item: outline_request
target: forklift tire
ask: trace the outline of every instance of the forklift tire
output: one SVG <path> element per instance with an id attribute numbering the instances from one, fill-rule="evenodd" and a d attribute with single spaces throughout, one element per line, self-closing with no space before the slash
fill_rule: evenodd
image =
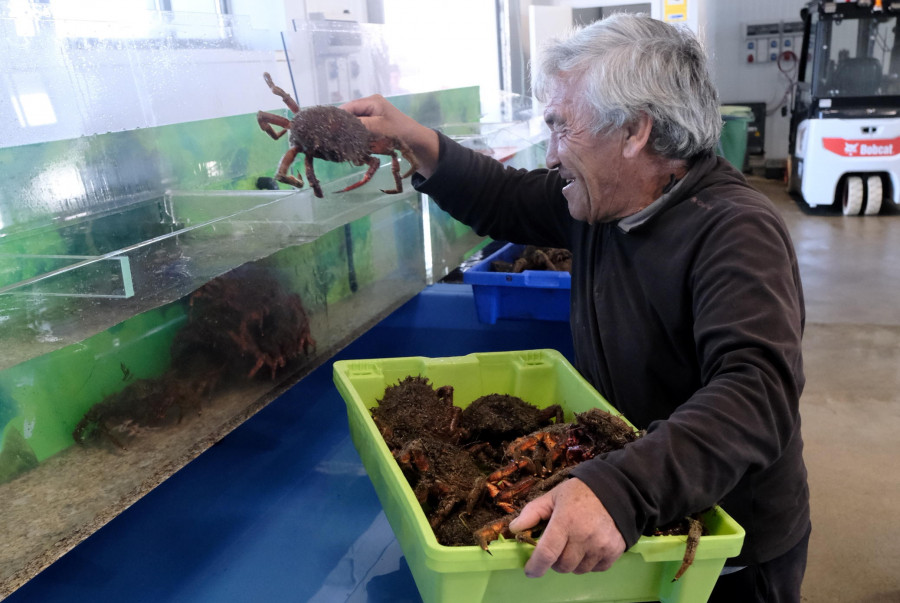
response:
<path id="1" fill-rule="evenodd" d="M 866 186 L 866 203 L 864 211 L 865 215 L 876 215 L 880 212 L 883 196 L 883 187 L 880 175 L 871 175 L 867 177 Z"/>
<path id="2" fill-rule="evenodd" d="M 855 216 L 860 214 L 862 210 L 863 194 L 863 182 L 860 176 L 849 176 L 845 178 L 842 194 L 842 208 L 844 216 Z"/>

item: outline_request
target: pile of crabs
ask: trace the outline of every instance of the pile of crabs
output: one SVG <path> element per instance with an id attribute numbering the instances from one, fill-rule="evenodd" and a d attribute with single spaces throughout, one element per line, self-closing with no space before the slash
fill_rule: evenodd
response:
<path id="1" fill-rule="evenodd" d="M 529 270 L 538 270 L 571 272 L 572 264 L 572 253 L 566 249 L 529 245 L 524 247 L 518 257 L 512 262 L 497 260 L 491 261 L 490 268 L 492 272 L 520 273 Z"/>
<path id="2" fill-rule="evenodd" d="M 565 423 L 561 406 L 553 405 L 542 409 L 512 395 L 491 394 L 478 398 L 465 408 L 453 404 L 453 386 L 433 387 L 426 377 L 410 376 L 386 388 L 383 398 L 370 410 L 375 423 L 414 491 L 439 542 L 448 546 L 477 545 L 489 552 L 488 544 L 500 536 L 512 537 L 507 526 L 524 504 L 565 479 L 574 465 L 600 454 L 621 448 L 641 435 L 619 417 L 597 409 L 576 415 L 573 423 Z M 518 537 L 531 542 L 533 533 Z"/>
<path id="3" fill-rule="evenodd" d="M 434 387 L 426 377 L 409 376 L 385 389 L 384 395 L 371 410 L 373 420 L 413 490 L 439 543 L 448 546 L 478 545 L 490 554 L 489 544 L 501 536 L 535 544 L 541 525 L 529 532 L 513 535 L 507 527 L 525 504 L 553 487 L 567 477 L 575 465 L 599 455 L 622 448 L 643 435 L 619 417 L 595 408 L 575 416 L 575 422 L 564 422 L 564 411 L 558 404 L 540 408 L 512 395 L 494 393 L 480 397 L 464 408 L 454 404 L 452 385 Z M 704 528 L 697 513 L 671 525 L 654 529 L 652 535 L 688 535 L 683 562 L 673 580 L 680 578 L 692 562 Z"/>

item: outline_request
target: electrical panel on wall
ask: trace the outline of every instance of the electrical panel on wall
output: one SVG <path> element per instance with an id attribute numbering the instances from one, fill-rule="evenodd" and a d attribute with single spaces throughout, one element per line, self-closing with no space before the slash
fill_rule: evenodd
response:
<path id="1" fill-rule="evenodd" d="M 742 27 L 745 41 L 744 48 L 744 62 L 750 64 L 760 64 L 777 63 L 780 57 L 789 57 L 794 60 L 799 57 L 803 34 L 803 22 L 778 22 L 746 24 Z"/>

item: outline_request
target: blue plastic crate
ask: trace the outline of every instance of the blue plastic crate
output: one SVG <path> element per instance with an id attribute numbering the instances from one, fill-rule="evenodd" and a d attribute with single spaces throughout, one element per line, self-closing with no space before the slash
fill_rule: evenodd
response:
<path id="1" fill-rule="evenodd" d="M 472 285 L 478 318 L 482 323 L 493 324 L 499 319 L 521 319 L 555 321 L 569 321 L 571 274 L 567 272 L 536 270 L 527 270 L 521 273 L 491 272 L 491 262 L 498 260 L 514 262 L 522 253 L 526 245 L 510 244 L 505 245 L 482 261 L 463 273 L 463 282 Z"/>

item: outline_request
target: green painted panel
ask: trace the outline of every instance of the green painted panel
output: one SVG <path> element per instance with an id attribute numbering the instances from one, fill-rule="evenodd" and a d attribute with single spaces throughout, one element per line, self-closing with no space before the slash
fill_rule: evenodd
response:
<path id="1" fill-rule="evenodd" d="M 15 408 L 17 414 L 6 421 L 22 435 L 38 459 L 42 460 L 73 444 L 72 431 L 87 410 L 105 397 L 122 389 L 132 380 L 156 376 L 164 372 L 169 364 L 169 347 L 176 331 L 183 325 L 186 315 L 183 304 L 175 304 L 141 314 L 79 343 L 30 360 L 0 373 L 0 391 L 5 405 Z"/>

